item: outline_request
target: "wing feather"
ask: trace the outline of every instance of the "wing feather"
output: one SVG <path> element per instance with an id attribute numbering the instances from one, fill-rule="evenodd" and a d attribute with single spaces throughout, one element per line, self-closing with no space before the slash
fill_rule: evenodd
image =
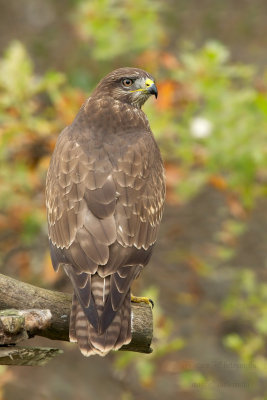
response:
<path id="1" fill-rule="evenodd" d="M 105 332 L 129 294 L 131 284 L 149 260 L 156 238 L 163 207 L 165 192 L 165 185 L 161 160 L 156 147 L 151 150 L 154 142 L 149 135 L 139 135 L 138 140 L 127 143 L 118 141 L 116 148 L 106 143 L 91 148 L 73 139 L 73 135 L 68 135 L 68 128 L 60 136 L 48 171 L 46 192 L 49 232 L 52 260 L 55 270 L 62 263 L 74 287 L 75 293 L 89 321 L 98 332 Z M 109 285 L 102 290 L 110 292 L 102 294 L 97 292 L 98 279 L 94 279 L 94 290 L 91 284 L 91 277 L 98 275 L 100 280 L 109 277 Z M 101 308 L 98 303 L 100 298 L 106 299 Z M 125 317 L 121 315 L 121 321 Z"/>
<path id="2" fill-rule="evenodd" d="M 84 223 L 86 230 L 90 232 L 96 239 L 100 237 L 101 237 L 102 241 L 105 245 L 109 245 L 115 242 L 116 238 L 116 226 L 114 217 L 112 216 L 103 219 L 97 218 L 89 209 L 85 216 Z"/>

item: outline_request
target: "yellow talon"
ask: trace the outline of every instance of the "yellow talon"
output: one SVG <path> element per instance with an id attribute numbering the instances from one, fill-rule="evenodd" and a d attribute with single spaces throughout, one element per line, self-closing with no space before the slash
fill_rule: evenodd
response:
<path id="1" fill-rule="evenodd" d="M 152 306 L 153 309 L 154 305 L 154 304 L 152 300 L 146 297 L 139 297 L 132 295 L 131 296 L 131 302 L 137 303 L 141 303 L 143 302 L 147 304 Z"/>

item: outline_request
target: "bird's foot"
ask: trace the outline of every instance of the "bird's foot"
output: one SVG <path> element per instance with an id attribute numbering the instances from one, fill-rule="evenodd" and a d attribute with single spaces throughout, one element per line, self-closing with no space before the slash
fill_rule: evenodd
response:
<path id="1" fill-rule="evenodd" d="M 131 294 L 131 302 L 137 303 L 141 303 L 143 302 L 147 304 L 152 306 L 153 309 L 154 306 L 154 302 L 150 299 L 146 297 L 138 297 Z"/>

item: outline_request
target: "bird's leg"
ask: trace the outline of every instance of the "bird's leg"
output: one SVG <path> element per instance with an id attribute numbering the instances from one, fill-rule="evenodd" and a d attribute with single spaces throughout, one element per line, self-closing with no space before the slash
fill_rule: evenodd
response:
<path id="1" fill-rule="evenodd" d="M 138 297 L 131 294 L 131 302 L 137 303 L 141 303 L 143 302 L 147 304 L 152 306 L 153 309 L 154 306 L 154 302 L 150 299 L 146 297 Z"/>

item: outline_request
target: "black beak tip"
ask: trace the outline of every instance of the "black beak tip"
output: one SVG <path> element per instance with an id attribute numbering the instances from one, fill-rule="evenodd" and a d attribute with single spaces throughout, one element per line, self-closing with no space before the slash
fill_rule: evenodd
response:
<path id="1" fill-rule="evenodd" d="M 148 91 L 151 95 L 155 95 L 156 99 L 158 96 L 158 92 L 157 88 L 155 84 L 153 84 L 148 88 Z"/>

